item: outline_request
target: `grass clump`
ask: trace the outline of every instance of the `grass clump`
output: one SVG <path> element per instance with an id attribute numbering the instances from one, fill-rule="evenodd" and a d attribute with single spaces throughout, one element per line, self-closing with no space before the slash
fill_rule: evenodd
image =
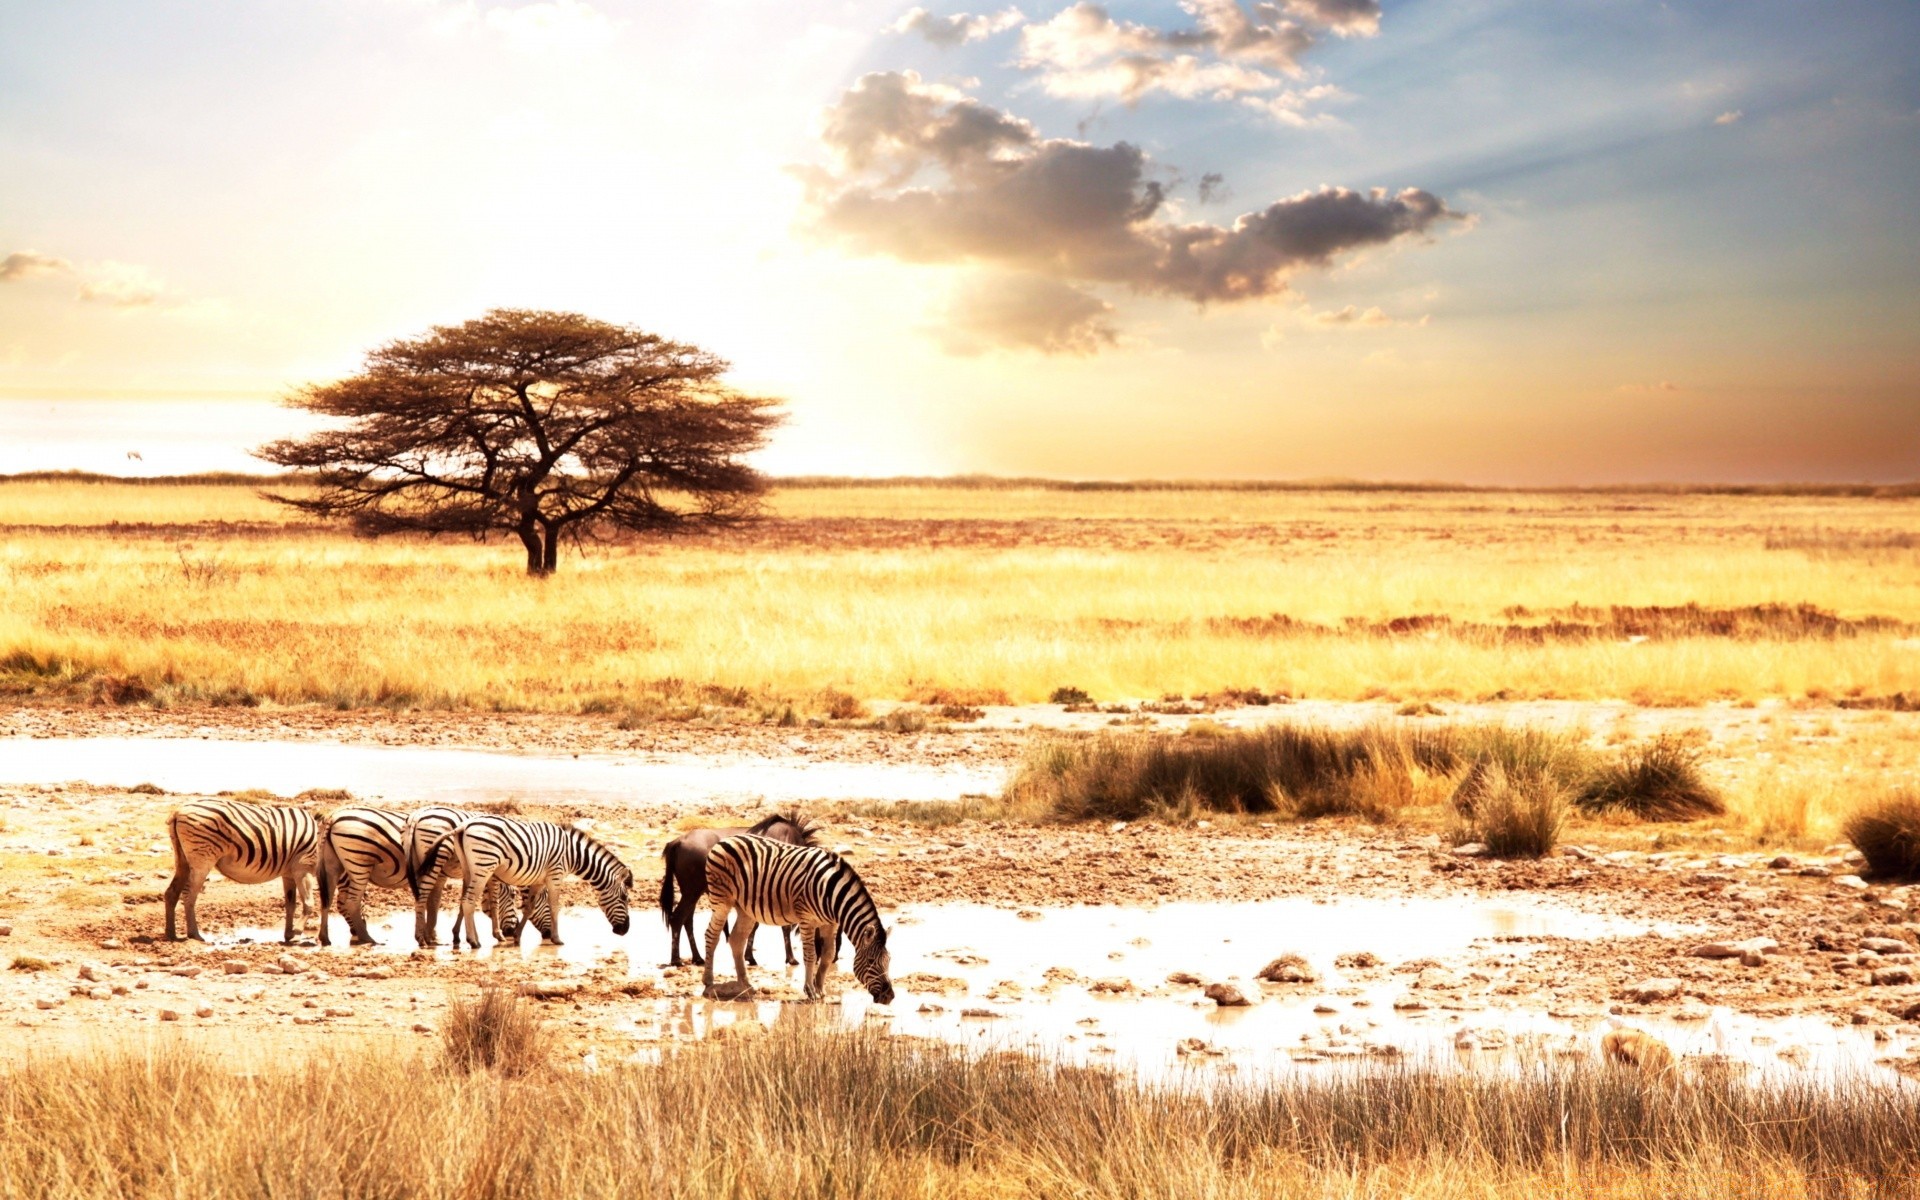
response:
<path id="1" fill-rule="evenodd" d="M 491 986 L 484 988 L 476 999 L 454 1001 L 442 1029 L 442 1052 L 447 1063 L 458 1071 L 491 1070 L 508 1077 L 525 1076 L 545 1066 L 551 1053 L 551 1038 L 531 1006 L 510 990 Z"/>
<path id="2" fill-rule="evenodd" d="M 1872 875 L 1885 878 L 1920 878 L 1920 793 L 1902 789 L 1888 792 L 1857 807 L 1842 823 L 1844 837 L 1865 857 Z"/>
<path id="3" fill-rule="evenodd" d="M 10 964 L 11 970 L 27 973 L 38 973 L 50 970 L 53 966 L 49 961 L 35 956 L 21 955 L 13 958 Z"/>
<path id="4" fill-rule="evenodd" d="M 1700 749 L 1682 736 L 1666 734 L 1627 749 L 1617 758 L 1595 764 L 1573 797 L 1581 809 L 1591 812 L 1618 810 L 1629 812 L 1642 820 L 1683 821 L 1724 814 L 1727 808 L 1721 795 L 1700 773 Z"/>
<path id="5" fill-rule="evenodd" d="M 1475 841 L 1486 846 L 1489 854 L 1501 858 L 1540 858 L 1551 852 L 1559 840 L 1572 807 L 1567 789 L 1552 776 L 1539 773 L 1511 773 L 1493 760 L 1477 764 L 1467 780 L 1476 783 L 1470 792 L 1465 786 L 1456 790 L 1454 802 L 1461 819 L 1454 836 L 1457 845 Z"/>

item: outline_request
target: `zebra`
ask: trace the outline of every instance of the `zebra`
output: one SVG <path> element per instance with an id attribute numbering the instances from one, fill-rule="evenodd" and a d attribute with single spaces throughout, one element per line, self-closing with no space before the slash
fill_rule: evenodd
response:
<path id="1" fill-rule="evenodd" d="M 406 856 L 406 884 L 415 896 L 415 944 L 422 947 L 438 945 L 437 927 L 441 895 L 448 878 L 466 880 L 456 853 L 436 857 L 434 870 L 425 869 L 434 847 L 460 825 L 488 814 L 435 805 L 408 814 L 399 839 Z M 496 939 L 517 940 L 524 925 L 511 892 L 498 883 L 489 883 L 481 894 L 481 904 L 492 922 Z M 544 895 L 537 895 L 530 889 L 521 889 L 535 926 L 545 931 L 552 923 L 551 910 Z M 453 945 L 460 946 L 460 929 L 456 921 Z"/>
<path id="2" fill-rule="evenodd" d="M 879 1004 L 891 1003 L 895 994 L 888 975 L 890 964 L 886 932 L 871 896 L 858 874 L 839 856 L 818 847 L 790 845 L 753 835 L 727 837 L 715 845 L 707 859 L 708 894 L 712 910 L 706 936 L 704 983 L 710 996 L 714 986 L 714 955 L 732 909 L 741 913 L 729 938 L 742 995 L 751 995 L 744 950 L 759 923 L 795 925 L 802 936 L 806 998 L 820 1000 L 831 962 L 820 952 L 843 932 L 855 947 L 854 974 Z"/>
<path id="3" fill-rule="evenodd" d="M 319 844 L 320 944 L 330 947 L 329 913 L 337 893 L 340 911 L 350 927 L 352 945 L 376 945 L 365 924 L 364 907 L 369 888 L 409 888 L 408 854 L 410 822 L 434 835 L 478 814 L 443 808 L 429 808 L 410 814 L 367 807 L 342 808 L 321 820 Z M 511 891 L 502 896 L 496 883 L 484 898 L 486 909 L 495 919 L 497 936 L 509 940 L 517 938 L 522 922 Z M 543 909 L 531 914 L 544 923 Z M 416 859 L 426 846 L 420 845 L 413 851 Z"/>
<path id="4" fill-rule="evenodd" d="M 631 869 L 605 846 L 577 828 L 544 821 L 523 821 L 497 816 L 479 816 L 443 835 L 429 850 L 420 870 L 424 877 L 456 868 L 466 880 L 453 943 L 458 948 L 463 924 L 469 945 L 479 947 L 474 912 L 476 899 L 494 879 L 544 896 L 548 912 L 547 926 L 540 928 L 544 939 L 560 945 L 554 886 L 563 875 L 577 875 L 594 887 L 601 908 L 616 935 L 626 935 L 630 924 L 628 896 L 633 880 Z M 450 869 L 445 859 L 455 855 L 458 865 Z"/>
<path id="5" fill-rule="evenodd" d="M 295 909 L 308 877 L 317 872 L 318 828 L 314 815 L 303 808 L 262 804 L 230 798 L 190 801 L 168 815 L 168 832 L 175 859 L 175 875 L 165 891 L 165 929 L 167 941 L 177 940 L 176 907 L 184 896 L 186 938 L 204 941 L 197 922 L 197 900 L 211 872 L 217 868 L 225 878 L 240 884 L 255 884 L 278 878 L 283 882 L 285 898 L 284 942 L 292 944 L 295 937 Z"/>
<path id="6" fill-rule="evenodd" d="M 659 897 L 660 910 L 670 930 L 670 967 L 681 966 L 680 937 L 684 931 L 693 966 L 705 964 L 692 922 L 699 901 L 706 892 L 706 859 L 712 847 L 725 837 L 746 834 L 758 835 L 799 845 L 814 845 L 817 827 L 798 816 L 775 813 L 748 827 L 700 828 L 671 839 L 662 850 L 664 868 Z M 796 965 L 790 927 L 782 927 L 786 966 Z M 749 965 L 757 965 L 751 939 L 747 951 Z M 675 894 L 676 879 L 682 893 L 676 903 Z"/>

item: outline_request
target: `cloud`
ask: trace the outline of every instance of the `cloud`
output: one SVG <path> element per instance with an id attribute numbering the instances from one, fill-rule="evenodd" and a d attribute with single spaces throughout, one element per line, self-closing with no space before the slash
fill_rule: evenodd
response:
<path id="1" fill-rule="evenodd" d="M 0 282 L 13 282 L 73 273 L 73 265 L 67 260 L 29 250 L 10 252 L 0 262 Z"/>
<path id="2" fill-rule="evenodd" d="M 1265 98 L 1305 72 L 1301 60 L 1325 31 L 1342 36 L 1370 36 L 1378 32 L 1379 8 L 1376 0 L 1286 0 L 1285 4 L 1260 1 L 1247 8 L 1238 0 L 1183 0 L 1183 6 L 1196 19 L 1193 29 L 1162 29 L 1114 18 L 1105 7 L 1090 0 L 1080 0 L 1044 22 L 1029 24 L 1022 32 L 1019 65 L 1041 72 L 1041 85 L 1050 94 L 1066 97 L 1116 97 L 1131 104 L 1156 91 L 1185 99 L 1253 99 L 1252 107 L 1289 123 L 1305 124 L 1297 109 L 1312 91 Z"/>
<path id="3" fill-rule="evenodd" d="M 973 355 L 995 347 L 1022 348 L 1048 354 L 1091 355 L 1118 343 L 1118 333 L 1110 319 L 1114 306 L 1085 291 L 1042 275 L 989 275 L 970 280 L 956 291 L 945 314 L 946 322 L 937 332 L 944 348 L 954 354 Z"/>
<path id="4" fill-rule="evenodd" d="M 1641 382 L 1625 383 L 1618 386 L 1616 390 L 1625 393 L 1636 394 L 1670 392 L 1678 392 L 1683 390 L 1679 385 L 1667 380 L 1662 380 L 1655 382 Z"/>
<path id="5" fill-rule="evenodd" d="M 827 114 L 822 137 L 838 166 L 803 169 L 814 232 L 853 251 L 921 263 L 982 265 L 1070 285 L 1111 284 L 1142 294 L 1181 298 L 1201 304 L 1255 300 L 1284 293 L 1293 272 L 1329 265 L 1342 255 L 1429 234 L 1463 217 L 1428 191 L 1323 187 L 1273 201 L 1226 224 L 1172 220 L 1167 205 L 1168 183 L 1140 148 L 1124 141 L 1106 146 L 1040 135 L 1033 125 L 942 85 L 926 84 L 913 72 L 878 72 L 861 78 Z"/>
<path id="6" fill-rule="evenodd" d="M 1286 341 L 1289 330 L 1304 328 L 1316 332 L 1359 333 L 1397 327 L 1422 328 L 1430 323 L 1430 314 L 1424 314 L 1415 321 L 1393 317 L 1377 306 L 1363 308 L 1349 304 L 1338 309 L 1316 311 L 1303 305 L 1289 317 L 1276 322 L 1262 336 L 1262 343 L 1269 348 Z"/>
<path id="7" fill-rule="evenodd" d="M 181 302 L 168 294 L 162 282 L 146 267 L 111 260 L 84 264 L 30 250 L 10 252 L 0 260 L 0 282 L 20 282 L 61 277 L 77 280 L 79 285 L 75 300 L 124 309 L 145 308 L 159 306 L 177 307 Z"/>
<path id="8" fill-rule="evenodd" d="M 950 47 L 978 41 L 1024 24 L 1027 19 L 1017 8 L 1009 8 L 997 13 L 973 15 L 965 13 L 937 16 L 926 9 L 917 7 L 911 10 L 889 29 L 895 34 L 917 34 L 936 46 Z"/>
<path id="9" fill-rule="evenodd" d="M 1739 122 L 1744 116 L 1743 110 L 1736 109 L 1723 112 L 1713 119 L 1716 126 L 1727 126 Z"/>

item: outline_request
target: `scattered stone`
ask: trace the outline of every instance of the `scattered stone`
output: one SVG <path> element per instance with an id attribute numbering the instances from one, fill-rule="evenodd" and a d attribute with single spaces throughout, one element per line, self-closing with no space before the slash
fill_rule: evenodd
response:
<path id="1" fill-rule="evenodd" d="M 1711 959 L 1740 958 L 1776 953 L 1779 949 L 1779 943 L 1770 937 L 1756 937 L 1737 942 L 1709 942 L 1696 947 L 1690 951 L 1691 956 Z"/>
<path id="2" fill-rule="evenodd" d="M 1201 986 L 1205 981 L 1199 976 L 1187 971 L 1175 971 L 1167 976 L 1167 983 L 1178 986 Z"/>
<path id="3" fill-rule="evenodd" d="M 962 1010 L 960 1014 L 961 1018 L 982 1019 L 999 1019 L 1005 1015 L 995 1010 L 982 1007 L 970 1007 Z"/>
<path id="4" fill-rule="evenodd" d="M 1354 951 L 1341 954 L 1335 960 L 1336 966 L 1345 969 L 1366 969 L 1381 966 L 1383 960 L 1370 951 Z"/>
<path id="5" fill-rule="evenodd" d="M 1392 1006 L 1395 1011 L 1426 1011 L 1430 1006 L 1426 1001 L 1420 998 L 1409 994 L 1400 996 L 1393 1001 Z"/>
<path id="6" fill-rule="evenodd" d="M 1902 986 L 1912 984 L 1915 980 L 1915 973 L 1911 968 L 1904 966 L 1890 966 L 1873 970 L 1870 977 L 1871 983 L 1876 986 Z"/>
<path id="7" fill-rule="evenodd" d="M 1314 1013 L 1324 1015 L 1336 1013 L 1338 1008 L 1324 1000 L 1315 1004 L 1312 1010 Z"/>
<path id="8" fill-rule="evenodd" d="M 179 1021 L 182 1016 L 180 1011 L 170 1008 L 164 1008 L 159 1010 L 158 1015 L 159 1020 L 165 1022 L 172 1022 Z"/>
<path id="9" fill-rule="evenodd" d="M 99 982 L 103 981 L 111 974 L 103 965 L 88 963 L 81 966 L 78 972 L 78 978 L 84 981 Z"/>
<path id="10" fill-rule="evenodd" d="M 246 974 L 250 967 L 246 962 L 238 960 L 227 960 L 221 964 L 223 972 L 230 975 Z"/>
<path id="11" fill-rule="evenodd" d="M 323 1010 L 323 1015 L 328 1018 L 352 1018 L 355 1014 L 351 1007 L 330 1007 Z"/>
<path id="12" fill-rule="evenodd" d="M 194 978 L 200 975 L 204 968 L 196 965 L 184 965 L 170 968 L 167 973 L 175 977 L 188 978 Z"/>
<path id="13" fill-rule="evenodd" d="M 1016 914 L 1019 919 L 1027 921 L 1037 921 L 1042 919 L 1043 915 L 1041 912 L 1029 909 L 1023 909 Z"/>
<path id="14" fill-rule="evenodd" d="M 1683 985 L 1681 980 L 1669 977 L 1658 977 L 1645 980 L 1624 989 L 1623 994 L 1634 1002 L 1644 1004 L 1674 999 L 1680 995 Z"/>
<path id="15" fill-rule="evenodd" d="M 1218 1056 L 1223 1053 L 1219 1048 L 1201 1039 L 1194 1037 L 1190 1037 L 1181 1040 L 1176 1046 L 1176 1053 L 1181 1056 Z"/>
<path id="16" fill-rule="evenodd" d="M 88 990 L 85 994 L 89 999 L 101 1001 L 112 999 L 113 993 L 112 988 L 105 986 L 98 986 Z"/>
<path id="17" fill-rule="evenodd" d="M 5 922 L 0 922 L 0 937 L 6 937 L 11 936 L 13 929 L 12 924 Z"/>
<path id="18" fill-rule="evenodd" d="M 1482 857 L 1488 853 L 1488 848 L 1484 843 L 1470 842 L 1452 847 L 1451 854 L 1460 857 Z"/>
<path id="19" fill-rule="evenodd" d="M 1911 953 L 1915 948 L 1906 941 L 1895 938 L 1867 936 L 1860 939 L 1860 948 L 1880 954 Z"/>
<path id="20" fill-rule="evenodd" d="M 929 1001 L 921 1003 L 916 1011 L 922 1014 L 936 1015 L 945 1012 L 944 1006 Z"/>
<path id="21" fill-rule="evenodd" d="M 291 955 L 283 954 L 276 959 L 274 964 L 283 974 L 296 975 L 304 973 L 307 969 L 306 964 Z"/>
<path id="22" fill-rule="evenodd" d="M 53 1009 L 63 1003 L 61 999 L 46 998 L 37 998 L 35 1004 L 37 1009 L 44 1011 Z"/>
<path id="23" fill-rule="evenodd" d="M 415 1022 L 411 1027 L 412 1031 L 418 1034 L 430 1034 L 434 1031 L 431 1026 L 424 1023 Z"/>
<path id="24" fill-rule="evenodd" d="M 522 982 L 517 989 L 520 995 L 541 999 L 561 998 L 574 995 L 583 990 L 586 981 L 578 980 L 544 980 Z M 716 983 L 713 990 L 717 994 L 724 985 Z"/>
<path id="25" fill-rule="evenodd" d="M 195 1008 L 195 1016 L 202 1019 L 209 1018 L 214 1015 L 214 1008 L 209 1004 L 202 1003 Z"/>
<path id="26" fill-rule="evenodd" d="M 1876 1008 L 1868 1007 L 1862 1007 L 1853 1011 L 1850 1015 L 1850 1023 L 1857 1026 L 1872 1026 L 1892 1024 L 1895 1020 L 1891 1015 Z"/>
<path id="27" fill-rule="evenodd" d="M 1318 982 L 1320 977 L 1301 955 L 1289 953 L 1272 960 L 1257 973 L 1256 978 L 1269 982 L 1289 984 Z"/>
<path id="28" fill-rule="evenodd" d="M 306 1026 L 318 1024 L 324 1019 L 319 1015 L 312 1013 L 303 1013 L 292 1016 L 292 1024 Z"/>
<path id="29" fill-rule="evenodd" d="M 1834 885 L 1857 891 L 1865 891 L 1869 885 L 1860 876 L 1853 874 L 1834 876 L 1831 881 Z"/>
<path id="30" fill-rule="evenodd" d="M 1797 870 L 1796 874 L 1802 877 L 1815 878 L 1831 878 L 1832 872 L 1827 866 L 1816 864 L 1810 864 L 1801 867 Z"/>
<path id="31" fill-rule="evenodd" d="M 1107 977 L 1095 980 L 1088 985 L 1088 992 L 1099 994 L 1127 994 L 1137 990 L 1135 986 L 1130 980 L 1120 977 Z"/>
<path id="32" fill-rule="evenodd" d="M 1778 855 L 1768 863 L 1770 870 L 1792 870 L 1798 865 L 1796 860 L 1786 855 Z"/>
<path id="33" fill-rule="evenodd" d="M 1230 982 L 1217 982 L 1206 987 L 1204 994 L 1206 998 L 1212 1000 L 1220 1007 L 1240 1007 L 1249 1006 L 1252 1002 L 1237 985 Z"/>
<path id="34" fill-rule="evenodd" d="M 114 938 L 107 938 L 102 940 L 98 944 L 100 948 L 110 950 L 117 950 L 122 948 L 123 944 L 120 939 Z"/>

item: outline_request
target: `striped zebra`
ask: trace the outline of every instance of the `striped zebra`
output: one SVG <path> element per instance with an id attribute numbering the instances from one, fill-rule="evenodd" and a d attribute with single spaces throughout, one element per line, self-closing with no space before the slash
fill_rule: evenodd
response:
<path id="1" fill-rule="evenodd" d="M 429 850 L 420 870 L 424 876 L 455 869 L 466 879 L 452 943 L 458 948 L 462 925 L 469 945 L 478 948 L 477 928 L 473 917 L 477 897 L 494 881 L 531 890 L 544 898 L 549 921 L 541 930 L 544 939 L 560 945 L 555 886 L 563 876 L 577 875 L 594 888 L 601 908 L 616 935 L 626 935 L 631 921 L 628 898 L 633 879 L 632 872 L 611 850 L 577 828 L 544 821 L 524 821 L 492 815 L 473 818 L 442 837 Z M 457 868 L 448 868 L 445 859 L 456 856 Z"/>
<path id="2" fill-rule="evenodd" d="M 184 803 L 168 817 L 168 832 L 175 859 L 176 872 L 165 893 L 166 939 L 177 940 L 176 907 L 184 896 L 187 938 L 203 940 L 197 921 L 197 900 L 211 872 L 217 868 L 225 878 L 240 884 L 256 884 L 279 878 L 283 882 L 285 898 L 284 940 L 291 945 L 295 937 L 295 910 L 306 881 L 317 870 L 318 830 L 314 815 L 302 808 L 261 804 L 237 799 L 218 798 Z"/>
<path id="3" fill-rule="evenodd" d="M 712 909 L 706 937 L 704 983 L 710 995 L 714 984 L 714 955 L 731 911 L 740 911 L 729 940 L 740 985 L 751 995 L 744 951 L 759 923 L 797 926 L 803 948 L 806 998 L 820 1000 L 832 961 L 820 952 L 842 933 L 855 946 L 854 975 L 879 1004 L 892 1003 L 894 993 L 888 974 L 890 963 L 885 930 L 872 897 L 854 869 L 839 856 L 819 847 L 798 846 L 751 835 L 725 838 L 714 846 L 707 859 L 708 898 Z"/>
<path id="4" fill-rule="evenodd" d="M 364 909 L 369 890 L 374 887 L 397 889 L 410 888 L 407 847 L 414 844 L 416 861 L 430 841 L 456 824 L 481 814 L 436 807 L 409 814 L 366 807 L 351 807 L 336 811 L 320 821 L 319 891 L 320 895 L 320 944 L 331 945 L 329 915 L 337 894 L 339 910 L 349 925 L 352 945 L 376 944 L 365 924 Z M 501 939 L 517 939 L 522 923 L 511 891 L 501 892 L 502 885 L 495 884 L 483 900 Z M 409 825 L 428 835 L 421 838 L 409 838 Z M 543 910 L 534 913 L 535 919 L 544 922 Z"/>

